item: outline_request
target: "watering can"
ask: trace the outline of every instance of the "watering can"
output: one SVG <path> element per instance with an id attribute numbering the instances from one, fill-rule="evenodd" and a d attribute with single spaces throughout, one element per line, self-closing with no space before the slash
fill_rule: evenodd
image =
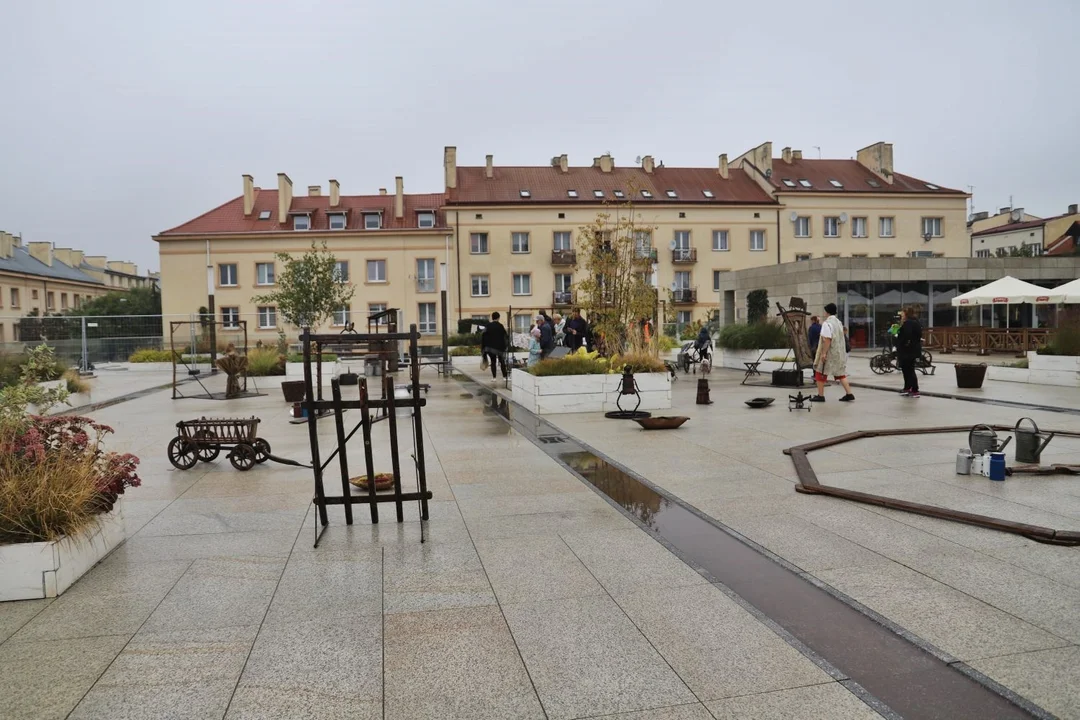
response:
<path id="1" fill-rule="evenodd" d="M 989 425 L 975 425 L 969 432 L 969 447 L 973 454 L 979 455 L 1002 451 L 1008 444 L 1012 438 L 1007 438 L 1003 443 L 999 443 L 998 437 L 995 431 Z"/>
<path id="2" fill-rule="evenodd" d="M 1056 433 L 1050 433 L 1047 437 L 1041 434 L 1035 422 L 1030 418 L 1021 418 L 1014 429 L 1017 444 L 1016 449 L 1016 461 L 1020 463 L 1033 464 L 1040 464 L 1040 454 Z M 1020 428 L 1021 423 L 1026 420 L 1031 423 L 1031 428 Z"/>

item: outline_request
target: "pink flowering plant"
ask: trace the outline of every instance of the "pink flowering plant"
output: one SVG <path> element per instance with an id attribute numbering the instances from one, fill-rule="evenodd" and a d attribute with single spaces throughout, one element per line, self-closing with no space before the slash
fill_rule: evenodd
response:
<path id="1" fill-rule="evenodd" d="M 28 400 L 46 401 L 33 403 L 39 412 L 51 400 L 64 401 L 63 397 L 41 394 L 53 392 L 31 388 L 34 379 L 24 376 L 23 387 L 0 389 L 0 544 L 52 540 L 77 534 L 93 525 L 103 512 L 108 512 L 127 488 L 141 485 L 136 470 L 139 460 L 132 455 L 105 451 L 103 440 L 113 429 L 85 417 L 35 415 L 27 412 Z"/>

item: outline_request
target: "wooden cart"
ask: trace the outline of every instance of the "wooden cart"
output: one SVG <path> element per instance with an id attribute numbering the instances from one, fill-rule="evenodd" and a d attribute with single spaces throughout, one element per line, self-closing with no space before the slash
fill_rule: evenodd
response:
<path id="1" fill-rule="evenodd" d="M 168 446 L 168 458 L 176 468 L 186 470 L 195 466 L 199 460 L 210 462 L 216 459 L 223 449 L 229 451 L 228 457 L 234 468 L 243 471 L 249 470 L 258 463 L 262 463 L 271 458 L 271 447 L 268 441 L 257 437 L 257 429 L 261 419 L 255 417 L 245 419 L 239 418 L 200 419 L 177 422 L 177 436 L 171 440 Z"/>

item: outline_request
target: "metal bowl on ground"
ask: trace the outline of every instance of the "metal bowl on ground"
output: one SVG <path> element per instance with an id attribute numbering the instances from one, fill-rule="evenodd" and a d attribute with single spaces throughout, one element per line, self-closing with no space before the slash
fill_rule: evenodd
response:
<path id="1" fill-rule="evenodd" d="M 769 397 L 759 397 L 744 401 L 746 405 L 752 408 L 758 409 L 766 407 L 774 402 L 775 398 Z"/>
<path id="2" fill-rule="evenodd" d="M 685 416 L 656 416 L 645 418 L 635 418 L 634 421 L 638 423 L 641 427 L 647 430 L 666 429 L 674 429 L 679 427 L 685 423 L 690 418 Z"/>

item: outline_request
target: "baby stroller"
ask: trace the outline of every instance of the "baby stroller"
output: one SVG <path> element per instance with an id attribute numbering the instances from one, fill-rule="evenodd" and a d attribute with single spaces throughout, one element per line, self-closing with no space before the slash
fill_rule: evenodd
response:
<path id="1" fill-rule="evenodd" d="M 685 342 L 678 356 L 678 363 L 685 373 L 696 373 L 698 364 L 707 361 L 711 363 L 713 344 L 711 339 L 703 343 L 697 340 Z"/>

